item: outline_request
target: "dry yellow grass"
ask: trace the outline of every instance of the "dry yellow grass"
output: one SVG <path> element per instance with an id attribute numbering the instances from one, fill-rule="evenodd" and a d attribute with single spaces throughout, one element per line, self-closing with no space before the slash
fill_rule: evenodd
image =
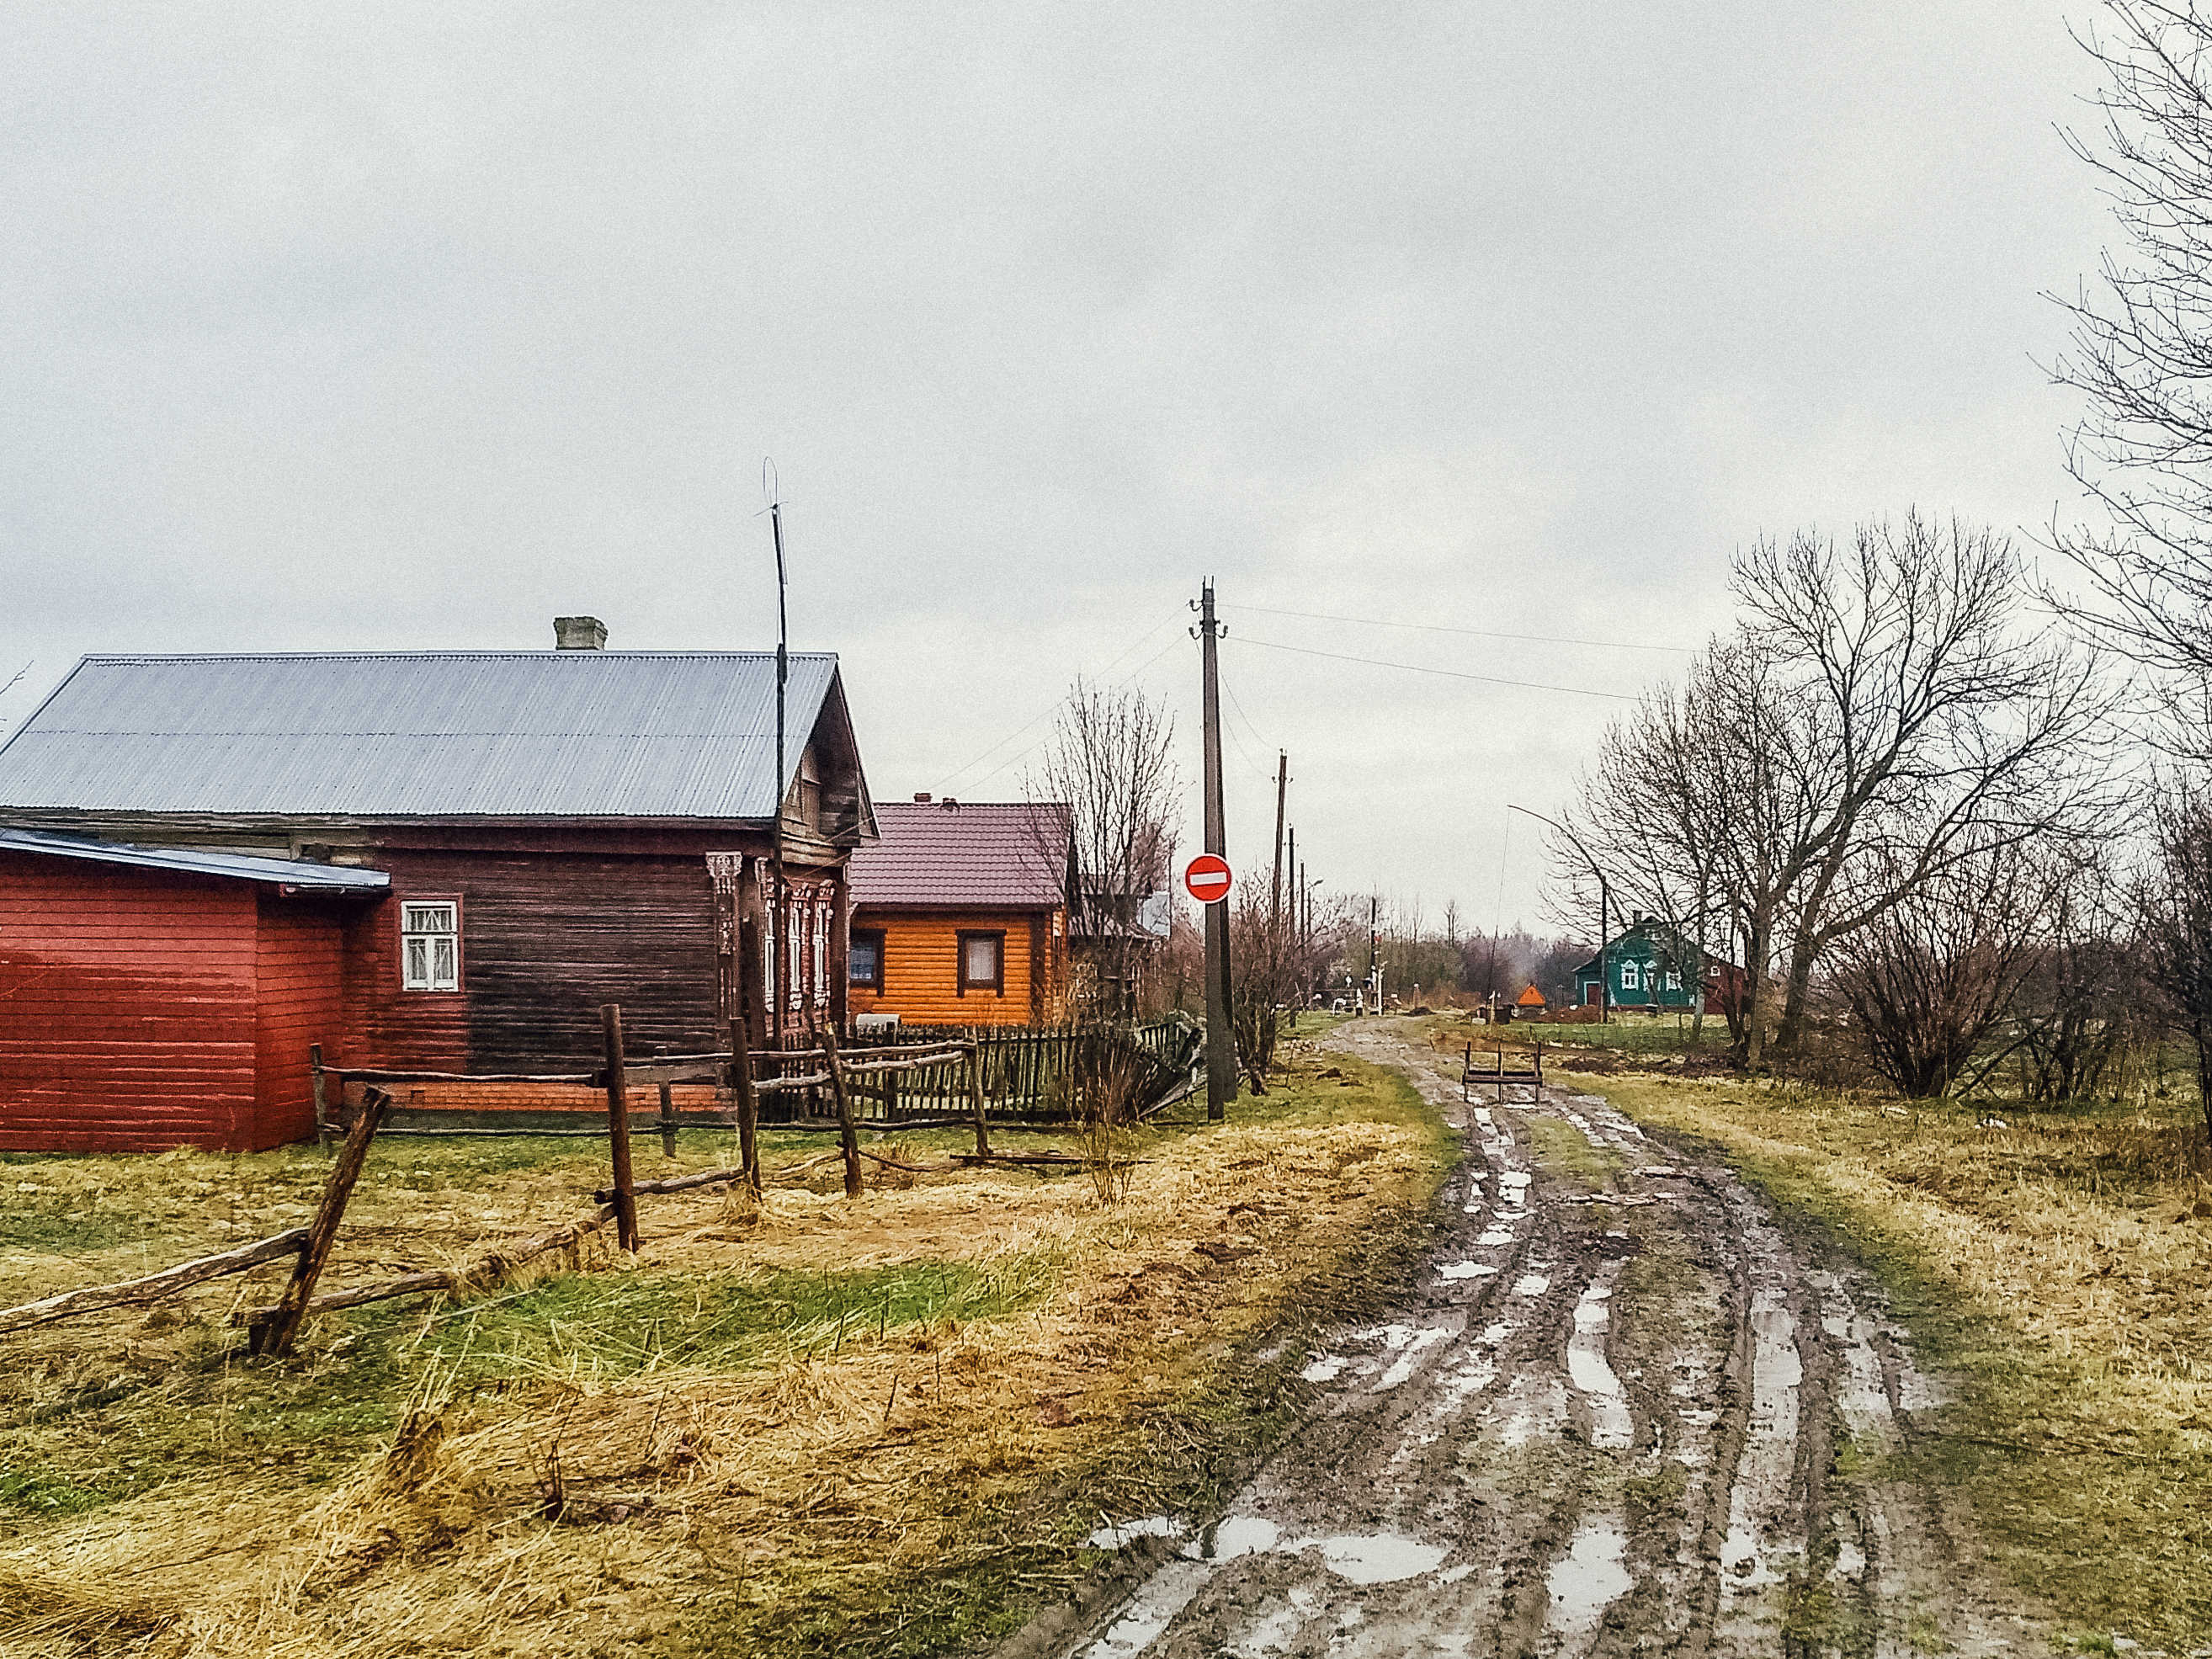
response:
<path id="1" fill-rule="evenodd" d="M 1226 1384 L 1225 1361 L 1316 1300 L 1317 1282 L 1425 1211 L 1443 1156 L 1436 1127 L 1395 1085 L 1309 1079 L 1227 1125 L 1144 1133 L 1126 1201 L 1103 1207 L 1088 1181 L 993 1171 L 891 1176 L 856 1201 L 793 1182 L 788 1152 L 761 1209 L 720 1194 L 648 1200 L 646 1249 L 630 1264 L 594 1240 L 589 1276 L 550 1263 L 541 1297 L 652 1288 L 662 1304 L 689 1285 L 791 1287 L 793 1271 L 884 1296 L 883 1308 L 781 1325 L 742 1352 L 647 1331 L 611 1359 L 605 1345 L 516 1327 L 500 1310 L 526 1286 L 501 1286 L 476 1310 L 427 1303 L 378 1327 L 326 1320 L 285 1378 L 221 1354 L 215 1337 L 235 1291 L 204 1293 L 189 1323 L 126 1313 L 25 1334 L 0 1355 L 18 1380 L 1 1391 L 0 1468 L 35 1467 L 63 1499 L 20 1522 L 0 1556 L 0 1655 L 49 1654 L 65 1636 L 89 1654 L 315 1656 L 589 1654 L 629 1644 L 672 1652 L 709 1640 L 749 1652 L 911 1651 L 994 1627 L 1081 1565 L 1073 1477 L 1098 1477 L 1110 1499 L 1173 1486 L 1176 1443 Z M 591 1176 L 580 1153 L 472 1172 L 392 1142 L 380 1171 L 423 1173 L 366 1184 L 341 1255 L 352 1274 L 467 1257 L 489 1240 L 558 1220 Z M 207 1224 L 209 1202 L 241 1194 L 240 1231 L 283 1225 L 302 1195 L 276 1170 L 185 1155 L 156 1162 L 55 1160 L 6 1166 L 90 1218 L 129 1210 L 131 1182 L 151 1169 L 144 1208 Z M 331 1397 L 374 1407 L 383 1425 L 334 1461 L 297 1444 L 320 1378 Z M 59 1287 L 63 1252 L 29 1249 L 0 1257 L 10 1297 Z M 189 1479 L 129 1470 L 132 1446 L 174 1445 L 195 1436 Z M 973 1316 L 939 1313 L 913 1275 L 943 1272 Z M 547 1338 L 486 1373 L 471 1345 Z M 146 1381 L 115 1401 L 86 1407 L 120 1364 Z M 368 1385 L 347 1367 L 374 1349 L 389 1363 Z M 167 1238 L 155 1264 L 191 1251 Z"/>
<path id="2" fill-rule="evenodd" d="M 1578 1080 L 1644 1121 L 1711 1140 L 1759 1184 L 1878 1268 L 1929 1352 L 1966 1385 L 1923 1452 L 1926 1464 L 1969 1497 L 2003 1565 L 2094 1633 L 2117 1632 L 2180 1650 L 2212 1642 L 2212 1212 L 2203 1179 L 2203 1128 L 2191 1103 L 2161 1110 L 1981 1112 L 1778 1085 L 1628 1075 Z"/>

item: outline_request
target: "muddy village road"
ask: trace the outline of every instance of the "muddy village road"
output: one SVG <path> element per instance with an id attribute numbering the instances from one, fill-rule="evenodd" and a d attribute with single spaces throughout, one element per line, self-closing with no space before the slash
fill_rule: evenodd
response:
<path id="1" fill-rule="evenodd" d="M 1811 1258 L 1762 1201 L 1723 1170 L 1671 1154 L 1600 1100 L 1547 1090 L 1541 1102 L 1462 1103 L 1455 1065 L 1383 1021 L 1360 1021 L 1334 1033 L 1333 1045 L 1399 1070 L 1468 1137 L 1468 1157 L 1451 1193 L 1455 1218 L 1405 1303 L 1382 1323 L 1337 1334 L 1304 1369 L 1322 1395 L 1314 1414 L 1199 1536 L 1145 1516 L 1096 1541 L 1157 1554 L 1158 1564 L 1056 1652 L 1073 1659 L 1198 1659 L 1198 1656 L 1432 1656 L 2041 1654 L 2051 1650 L 2042 1629 L 1996 1589 L 1927 1492 L 1881 1474 L 1917 1412 L 1937 1402 L 1868 1280 Z"/>

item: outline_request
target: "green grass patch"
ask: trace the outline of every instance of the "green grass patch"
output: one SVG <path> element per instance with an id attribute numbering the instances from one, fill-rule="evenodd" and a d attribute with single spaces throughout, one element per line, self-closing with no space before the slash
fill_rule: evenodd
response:
<path id="1" fill-rule="evenodd" d="M 1537 1162 L 1549 1171 L 1570 1173 L 1595 1187 L 1605 1187 L 1621 1165 L 1620 1157 L 1614 1152 L 1595 1146 L 1575 1127 L 1547 1115 L 1532 1115 L 1524 1121 Z"/>
<path id="2" fill-rule="evenodd" d="M 732 1370 L 771 1360 L 834 1355 L 844 1346 L 921 1324 L 981 1321 L 1025 1310 L 1043 1300 L 1055 1276 L 1055 1263 L 1030 1255 L 986 1267 L 965 1262 L 926 1262 L 849 1273 L 793 1271 L 761 1276 L 702 1277 L 678 1273 L 567 1274 L 475 1310 L 455 1310 L 422 1345 L 425 1353 L 446 1362 L 463 1387 L 527 1380 L 609 1381 L 680 1366 Z M 410 1316 L 399 1311 L 387 1322 L 404 1325 Z"/>

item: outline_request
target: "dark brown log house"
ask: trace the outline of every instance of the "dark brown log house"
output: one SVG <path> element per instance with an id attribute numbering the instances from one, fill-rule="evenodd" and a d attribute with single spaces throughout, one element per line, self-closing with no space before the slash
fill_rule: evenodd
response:
<path id="1" fill-rule="evenodd" d="M 697 1052 L 722 1045 L 730 1019 L 744 1018 L 755 1046 L 787 1046 L 846 1011 L 848 854 L 873 832 L 873 815 L 835 656 L 790 657 L 784 776 L 775 781 L 774 653 L 610 652 L 595 621 L 561 618 L 554 652 L 88 657 L 0 750 L 0 1148 L 271 1144 L 307 1132 L 304 1103 L 259 1075 L 251 1057 L 210 1078 L 260 1106 L 212 1112 L 220 1133 L 151 1121 L 142 1105 L 168 1050 L 135 1042 L 245 975 L 177 918 L 221 913 L 226 884 L 248 884 L 244 938 L 313 913 L 288 963 L 283 1055 L 317 1041 L 333 1064 L 468 1073 L 580 1070 L 597 1057 L 599 1004 L 622 1003 L 633 1052 Z M 106 1031 L 132 1064 L 76 1049 L 63 1065 L 48 1041 L 58 1020 Z M 770 927 L 772 828 L 780 799 L 787 902 L 781 950 Z M 475 1107 L 538 1103 L 434 1085 L 409 1104 Z M 317 873 L 382 872 L 386 884 L 333 884 Z M 172 850 L 246 856 L 179 868 Z M 122 978 L 112 957 L 118 938 L 138 945 Z M 97 860 L 68 855 L 88 842 L 107 850 Z"/>

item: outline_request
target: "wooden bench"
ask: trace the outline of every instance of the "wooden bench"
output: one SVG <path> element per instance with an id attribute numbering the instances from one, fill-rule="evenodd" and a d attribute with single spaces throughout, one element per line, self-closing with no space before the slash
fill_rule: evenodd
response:
<path id="1" fill-rule="evenodd" d="M 1504 1104 L 1507 1087 L 1527 1088 L 1532 1091 L 1529 1098 L 1533 1103 L 1543 1086 L 1541 1041 L 1537 1042 L 1530 1063 L 1509 1068 L 1503 1044 L 1487 1058 L 1495 1062 L 1490 1066 L 1475 1066 L 1471 1041 L 1467 1046 L 1463 1057 L 1462 1084 L 1463 1100 L 1472 1100 L 1472 1091 L 1477 1087 L 1495 1087 L 1497 1104 Z"/>

